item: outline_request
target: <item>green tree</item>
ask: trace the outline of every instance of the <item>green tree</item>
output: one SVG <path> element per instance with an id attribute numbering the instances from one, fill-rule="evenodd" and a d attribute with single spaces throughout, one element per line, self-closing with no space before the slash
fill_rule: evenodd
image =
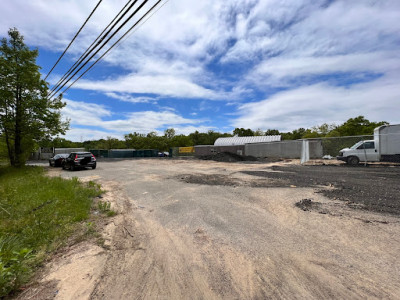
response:
<path id="1" fill-rule="evenodd" d="M 343 124 L 335 128 L 333 131 L 335 131 L 336 135 L 343 136 L 366 135 L 372 135 L 375 128 L 380 126 L 383 125 L 387 125 L 388 123 L 384 121 L 378 122 L 372 122 L 368 120 L 363 116 L 357 116 L 359 117 L 349 119 Z"/>
<path id="2" fill-rule="evenodd" d="M 266 136 L 273 135 L 280 135 L 280 134 L 279 130 L 273 129 L 268 129 L 265 133 Z"/>
<path id="3" fill-rule="evenodd" d="M 259 128 L 254 132 L 254 136 L 263 136 L 266 134 Z"/>
<path id="4" fill-rule="evenodd" d="M 68 122 L 61 121 L 61 115 L 60 110 L 66 105 L 61 100 L 61 96 L 52 100 L 48 98 L 48 86 L 46 82 L 41 79 L 40 68 L 36 63 L 36 59 L 38 55 L 38 50 L 30 50 L 25 44 L 23 38 L 15 28 L 8 31 L 9 41 L 5 38 L 1 39 L 0 54 L 0 135 L 4 136 L 5 138 L 9 160 L 12 166 L 18 167 L 23 165 L 35 144 L 43 139 L 48 139 L 52 136 L 59 134 L 64 134 L 68 127 Z"/>
<path id="5" fill-rule="evenodd" d="M 180 135 L 175 135 L 172 141 L 169 145 L 169 147 L 181 147 L 194 146 L 194 143 L 192 139 L 188 136 L 182 134 Z"/>
<path id="6" fill-rule="evenodd" d="M 100 148 L 109 150 L 112 149 L 120 149 L 125 147 L 125 143 L 123 142 L 122 142 L 116 138 L 112 138 L 111 136 L 107 136 L 107 137 L 101 145 L 100 146 L 99 144 Z"/>
<path id="7" fill-rule="evenodd" d="M 249 136 L 253 136 L 255 135 L 254 131 L 253 131 L 250 129 L 239 128 L 235 128 L 233 132 L 233 135 L 236 135 L 240 137 Z"/>
<path id="8" fill-rule="evenodd" d="M 175 130 L 176 129 L 170 128 L 168 130 L 167 128 L 164 132 L 164 136 L 168 139 L 172 139 L 174 138 L 176 133 Z"/>

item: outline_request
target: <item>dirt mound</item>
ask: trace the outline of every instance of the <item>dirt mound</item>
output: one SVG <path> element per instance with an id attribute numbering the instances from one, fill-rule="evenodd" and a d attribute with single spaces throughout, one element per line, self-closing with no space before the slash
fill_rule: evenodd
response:
<path id="1" fill-rule="evenodd" d="M 257 161 L 259 160 L 255 157 L 251 156 L 244 156 L 229 152 L 220 152 L 222 153 L 217 153 L 213 155 L 207 155 L 199 157 L 200 159 L 207 160 L 212 160 L 220 162 L 229 162 L 248 161 Z"/>

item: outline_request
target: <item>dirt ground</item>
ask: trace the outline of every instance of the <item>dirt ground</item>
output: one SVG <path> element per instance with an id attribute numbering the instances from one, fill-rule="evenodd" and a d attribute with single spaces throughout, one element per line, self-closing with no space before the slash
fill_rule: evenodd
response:
<path id="1" fill-rule="evenodd" d="M 299 166 L 296 162 L 254 163 L 232 163 L 196 160 L 143 159 L 111 162 L 99 162 L 97 169 L 74 172 L 51 169 L 52 174 L 68 178 L 76 176 L 84 180 L 97 180 L 107 191 L 102 200 L 110 202 L 118 214 L 106 221 L 102 229 L 104 246 L 83 242 L 66 250 L 54 258 L 34 284 L 21 295 L 19 299 L 327 299 L 400 299 L 400 246 L 399 191 L 400 167 L 380 166 L 350 168 L 343 166 Z"/>

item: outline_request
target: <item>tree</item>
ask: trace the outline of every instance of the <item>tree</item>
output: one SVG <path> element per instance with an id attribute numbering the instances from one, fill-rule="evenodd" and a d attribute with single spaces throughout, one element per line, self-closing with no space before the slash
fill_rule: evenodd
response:
<path id="1" fill-rule="evenodd" d="M 168 128 L 170 129 L 166 129 L 164 132 L 164 136 L 168 139 L 170 139 L 174 138 L 176 133 L 174 128 Z"/>
<path id="2" fill-rule="evenodd" d="M 339 134 L 337 135 L 343 136 L 366 135 L 372 135 L 375 128 L 380 126 L 383 125 L 387 125 L 388 123 L 384 121 L 378 122 L 371 122 L 368 120 L 363 116 L 357 116 L 359 117 L 349 119 L 343 124 L 335 128 L 334 131 Z"/>
<path id="3" fill-rule="evenodd" d="M 239 128 L 235 128 L 233 132 L 233 135 L 236 135 L 240 137 L 249 136 L 253 136 L 255 135 L 253 131 L 250 129 Z"/>
<path id="4" fill-rule="evenodd" d="M 259 128 L 254 132 L 254 136 L 264 136 L 265 135 L 263 131 Z"/>
<path id="5" fill-rule="evenodd" d="M 0 52 L 0 135 L 5 137 L 8 155 L 11 165 L 18 167 L 23 165 L 34 146 L 35 142 L 39 142 L 43 139 L 48 139 L 52 136 L 59 134 L 64 134 L 68 127 L 68 122 L 61 121 L 61 115 L 60 110 L 66 105 L 61 100 L 61 96 L 52 100 L 48 98 L 48 86 L 46 82 L 41 79 L 40 68 L 36 63 L 36 59 L 38 55 L 38 50 L 31 50 L 26 46 L 20 33 L 15 28 L 8 31 L 9 39 L 3 38 L 1 41 Z"/>
<path id="6" fill-rule="evenodd" d="M 266 136 L 273 135 L 280 135 L 280 134 L 279 130 L 273 129 L 268 129 L 265 133 Z"/>

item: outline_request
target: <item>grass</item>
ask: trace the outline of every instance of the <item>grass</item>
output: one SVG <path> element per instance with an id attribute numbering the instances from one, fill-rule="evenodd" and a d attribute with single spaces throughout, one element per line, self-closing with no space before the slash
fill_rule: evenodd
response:
<path id="1" fill-rule="evenodd" d="M 112 216 L 116 215 L 116 213 L 115 211 L 111 209 L 111 203 L 109 202 L 98 201 L 98 210 L 102 213 L 108 216 L 108 217 L 112 217 Z"/>
<path id="2" fill-rule="evenodd" d="M 85 185 L 79 182 L 77 178 L 70 180 L 63 179 L 59 177 L 47 177 L 44 170 L 39 167 L 27 167 L 20 169 L 8 167 L 0 167 L 0 298 L 14 291 L 28 280 L 33 272 L 48 256 L 52 252 L 66 243 L 68 239 L 78 228 L 82 228 L 83 221 L 89 217 L 93 199 L 101 194 L 100 186 L 92 182 Z M 90 230 L 90 224 L 85 225 Z"/>

